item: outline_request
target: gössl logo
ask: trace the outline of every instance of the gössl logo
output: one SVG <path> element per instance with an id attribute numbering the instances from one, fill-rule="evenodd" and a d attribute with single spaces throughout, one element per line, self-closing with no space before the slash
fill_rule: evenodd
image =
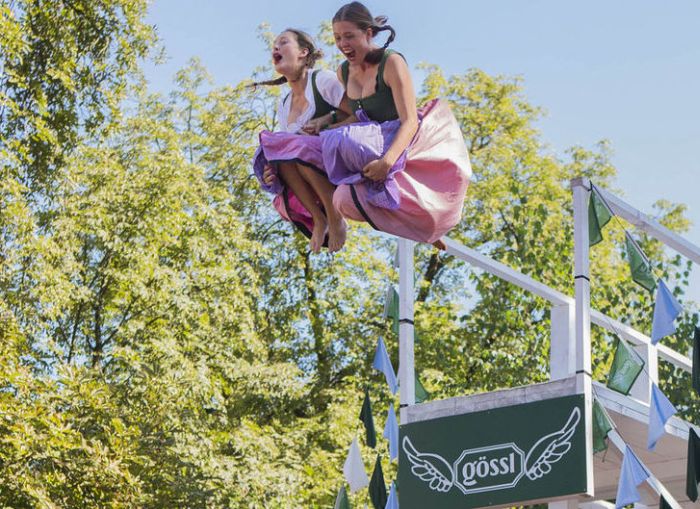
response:
<path id="1" fill-rule="evenodd" d="M 560 430 L 545 436 L 538 440 L 526 455 L 515 443 L 501 444 L 463 451 L 457 460 L 451 465 L 442 457 L 435 454 L 417 452 L 408 437 L 404 437 L 402 446 L 411 464 L 411 472 L 417 477 L 428 484 L 430 489 L 440 492 L 449 492 L 455 485 L 464 495 L 505 489 L 514 487 L 524 475 L 531 480 L 537 480 L 550 472 L 553 464 L 559 461 L 571 448 L 571 439 L 580 420 L 580 408 L 574 408 L 567 422 Z"/>

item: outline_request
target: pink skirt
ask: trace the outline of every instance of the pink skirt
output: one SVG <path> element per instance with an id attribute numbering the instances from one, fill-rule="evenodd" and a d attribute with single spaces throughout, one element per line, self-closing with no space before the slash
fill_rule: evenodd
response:
<path id="1" fill-rule="evenodd" d="M 407 151 L 405 163 L 399 171 L 390 171 L 398 192 L 398 208 L 392 209 L 387 206 L 377 206 L 372 183 L 363 178 L 357 183 L 339 185 L 334 193 L 333 204 L 344 217 L 358 221 L 365 221 L 378 230 L 417 241 L 431 243 L 441 238 L 461 220 L 463 204 L 471 173 L 471 169 L 467 149 L 460 128 L 447 103 L 441 100 L 433 100 L 420 110 L 420 127 Z M 335 180 L 333 168 L 326 168 L 331 181 Z M 324 160 L 328 160 L 328 154 L 324 153 Z"/>

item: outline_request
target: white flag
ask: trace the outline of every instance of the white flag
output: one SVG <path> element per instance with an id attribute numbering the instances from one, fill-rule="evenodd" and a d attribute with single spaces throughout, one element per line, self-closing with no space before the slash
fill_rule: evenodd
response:
<path id="1" fill-rule="evenodd" d="M 357 442 L 357 438 L 354 438 L 349 450 L 348 456 L 343 467 L 343 471 L 350 488 L 351 494 L 369 485 L 369 480 L 367 476 L 359 447 Z"/>

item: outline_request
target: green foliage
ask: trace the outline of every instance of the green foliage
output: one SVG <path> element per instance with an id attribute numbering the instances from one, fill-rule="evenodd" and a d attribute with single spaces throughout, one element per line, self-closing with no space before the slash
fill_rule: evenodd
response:
<path id="1" fill-rule="evenodd" d="M 48 4 L 41 0 L 3 0 L 0 4 L 0 67 L 3 71 L 0 84 L 0 148 L 7 157 L 16 158 L 15 176 L 24 182 L 31 182 L 36 189 L 51 185 L 51 172 L 60 166 L 63 160 L 79 143 L 81 131 L 90 132 L 100 127 L 118 111 L 128 76 L 135 70 L 139 58 L 145 56 L 154 39 L 152 28 L 143 22 L 146 9 L 146 0 L 65 0 Z"/>
<path id="2" fill-rule="evenodd" d="M 369 387 L 378 429 L 392 401 L 381 374 L 370 368 L 378 335 L 384 337 L 395 367 L 399 348 L 390 321 L 381 320 L 386 282 L 395 280 L 392 241 L 360 224 L 351 227 L 347 247 L 337 254 L 310 255 L 307 241 L 276 216 L 249 169 L 259 130 L 274 129 L 277 88 L 217 87 L 196 59 L 178 74 L 169 98 L 149 94 L 137 75 L 128 91 L 123 84 L 152 39 L 142 20 L 143 3 L 127 0 L 86 4 L 75 0 L 49 13 L 43 2 L 2 2 L 2 66 L 11 71 L 0 86 L 3 96 L 0 196 L 0 505 L 11 507 L 191 507 L 274 508 L 331 506 L 341 480 L 342 465 L 352 438 L 363 434 L 359 415 L 365 386 Z M 575 146 L 562 157 L 548 152 L 533 125 L 540 113 L 523 97 L 520 81 L 473 71 L 446 78 L 437 67 L 428 67 L 421 100 L 439 96 L 449 99 L 467 140 L 475 177 L 467 196 L 464 218 L 450 236 L 568 294 L 571 290 L 572 229 L 569 178 L 585 175 L 606 188 L 615 176 L 607 143 L 590 150 Z M 434 399 L 548 379 L 549 306 L 545 302 L 423 245 L 417 255 L 416 360 L 425 387 Z M 612 220 L 603 241 L 592 250 L 593 306 L 648 331 L 652 300 L 629 280 L 621 246 L 622 229 Z M 681 299 L 691 269 L 679 258 L 669 258 L 657 243 L 643 238 L 641 245 Z M 664 388 L 676 404 L 687 400 L 688 379 L 662 365 Z M 683 207 L 660 202 L 657 219 L 676 231 L 687 228 Z M 605 378 L 610 337 L 594 329 L 595 376 Z M 698 316 L 687 314 L 671 344 L 682 351 Z M 57 78 L 39 86 L 38 76 L 45 63 Z M 396 465 L 382 463 L 387 481 L 396 477 Z M 365 465 L 371 466 L 376 455 L 363 446 Z M 25 34 L 32 22 L 39 23 L 34 39 Z M 354 506 L 367 501 L 361 493 L 350 497 Z M 692 402 L 682 411 L 697 412 Z"/>

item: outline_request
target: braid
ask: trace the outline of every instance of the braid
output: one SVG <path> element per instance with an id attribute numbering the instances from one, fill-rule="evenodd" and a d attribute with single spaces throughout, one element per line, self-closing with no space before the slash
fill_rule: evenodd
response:
<path id="1" fill-rule="evenodd" d="M 366 55 L 365 60 L 367 63 L 374 64 L 379 63 L 382 59 L 386 50 L 390 44 L 394 41 L 396 33 L 393 27 L 383 23 L 386 19 L 386 17 L 381 17 L 375 18 L 375 23 L 370 27 L 372 31 L 372 35 L 375 36 L 382 31 L 389 30 L 390 34 L 384 45 L 380 48 L 371 51 Z"/>
<path id="2" fill-rule="evenodd" d="M 375 34 L 381 31 L 388 30 L 391 32 L 387 40 L 381 49 L 387 49 L 390 44 L 394 41 L 396 34 L 394 28 L 390 25 L 380 25 L 382 26 L 373 27 L 373 33 Z"/>
<path id="3" fill-rule="evenodd" d="M 288 81 L 286 77 L 282 76 L 275 79 L 272 79 L 259 82 L 255 82 L 248 86 L 254 88 L 260 85 L 267 86 L 276 86 L 281 85 L 287 82 Z"/>

